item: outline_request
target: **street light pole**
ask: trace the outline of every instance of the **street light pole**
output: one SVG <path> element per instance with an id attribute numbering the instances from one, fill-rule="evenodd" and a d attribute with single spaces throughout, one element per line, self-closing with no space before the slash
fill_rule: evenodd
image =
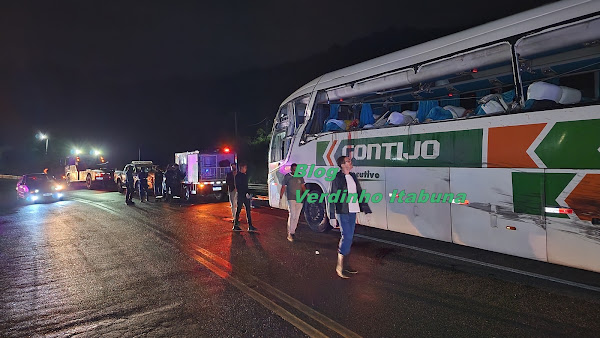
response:
<path id="1" fill-rule="evenodd" d="M 48 149 L 49 138 L 47 134 L 44 134 L 40 132 L 37 134 L 37 138 L 40 140 L 45 140 L 45 153 L 47 157 Z"/>

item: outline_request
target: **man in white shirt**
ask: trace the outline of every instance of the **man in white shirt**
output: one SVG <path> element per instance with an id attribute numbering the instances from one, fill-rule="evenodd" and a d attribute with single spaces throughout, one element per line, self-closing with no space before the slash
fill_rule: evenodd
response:
<path id="1" fill-rule="evenodd" d="M 302 177 L 293 177 L 298 164 L 294 163 L 291 166 L 291 172 L 284 176 L 280 193 L 280 199 L 283 199 L 285 190 L 288 203 L 289 216 L 288 218 L 287 237 L 288 241 L 293 242 L 295 238 L 295 232 L 303 205 L 303 203 L 295 201 L 298 190 L 302 194 L 306 190 L 304 178 Z"/>

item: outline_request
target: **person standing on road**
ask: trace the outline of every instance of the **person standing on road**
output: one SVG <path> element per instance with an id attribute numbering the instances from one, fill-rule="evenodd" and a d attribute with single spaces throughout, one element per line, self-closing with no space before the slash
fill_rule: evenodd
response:
<path id="1" fill-rule="evenodd" d="M 140 170 L 138 174 L 139 190 L 140 201 L 143 203 L 145 198 L 147 202 L 148 200 L 148 171 L 147 173 L 148 168 L 140 167 Z"/>
<path id="2" fill-rule="evenodd" d="M 295 232 L 303 205 L 303 203 L 295 201 L 298 191 L 301 195 L 306 189 L 305 182 L 303 177 L 293 177 L 298 164 L 294 163 L 291 166 L 291 172 L 284 176 L 280 193 L 280 198 L 282 201 L 285 191 L 287 199 L 289 214 L 287 226 L 287 241 L 293 242 L 295 238 Z"/>
<path id="3" fill-rule="evenodd" d="M 248 232 L 258 231 L 252 224 L 251 213 L 250 196 L 248 188 L 248 181 L 246 173 L 247 171 L 247 164 L 243 162 L 239 164 L 239 170 L 235 178 L 235 186 L 237 190 L 237 207 L 235 216 L 234 221 L 233 231 L 241 231 L 241 228 L 239 226 L 239 215 L 241 211 L 242 205 L 243 205 L 246 211 L 246 215 L 248 224 Z"/>
<path id="4" fill-rule="evenodd" d="M 229 200 L 231 208 L 232 216 L 232 222 L 235 223 L 235 220 L 237 208 L 237 202 L 238 196 L 237 190 L 235 186 L 235 177 L 237 174 L 237 167 L 235 163 L 231 163 L 231 172 L 227 173 L 226 180 L 226 184 L 228 191 Z"/>
<path id="5" fill-rule="evenodd" d="M 175 176 L 174 187 L 175 194 L 177 194 L 177 196 L 181 196 L 181 192 L 182 184 L 186 176 L 186 173 L 182 172 L 178 164 L 175 164 L 174 167 Z"/>
<path id="6" fill-rule="evenodd" d="M 349 278 L 349 274 L 354 274 L 358 272 L 349 266 L 349 259 L 350 249 L 352 244 L 356 221 L 356 214 L 360 212 L 371 213 L 370 208 L 367 203 L 359 203 L 358 196 L 360 196 L 362 191 L 360 184 L 355 174 L 350 171 L 353 169 L 352 160 L 349 156 L 341 156 L 337 159 L 337 163 L 340 169 L 331 184 L 330 194 L 332 194 L 338 191 L 347 191 L 347 195 L 356 194 L 357 199 L 345 198 L 345 201 L 338 201 L 338 203 L 330 203 L 329 212 L 330 223 L 334 228 L 339 221 L 341 229 L 341 237 L 338 248 L 338 256 L 336 268 L 336 273 L 342 278 Z"/>
<path id="7" fill-rule="evenodd" d="M 134 189 L 134 177 L 133 173 L 134 169 L 131 165 L 126 168 L 125 174 L 126 180 L 126 204 L 129 205 L 133 205 L 134 203 L 132 200 L 133 193 Z"/>
<path id="8" fill-rule="evenodd" d="M 155 199 L 157 199 L 162 198 L 163 194 L 163 173 L 161 169 L 157 167 L 155 172 L 154 183 L 154 191 Z"/>
<path id="9" fill-rule="evenodd" d="M 165 192 L 166 197 L 165 200 L 168 201 L 172 198 L 173 194 L 173 183 L 175 179 L 175 173 L 172 165 L 169 165 L 165 174 L 166 191 Z"/>

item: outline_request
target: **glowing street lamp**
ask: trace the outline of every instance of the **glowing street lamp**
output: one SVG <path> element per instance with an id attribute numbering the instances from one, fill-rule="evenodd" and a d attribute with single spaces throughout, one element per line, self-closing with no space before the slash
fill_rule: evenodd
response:
<path id="1" fill-rule="evenodd" d="M 97 150 L 93 150 L 93 152 L 94 156 L 98 156 L 101 155 L 101 151 Z"/>
<path id="2" fill-rule="evenodd" d="M 81 150 L 76 148 L 74 148 L 73 150 L 72 148 L 72 153 L 76 155 L 80 155 L 81 154 Z"/>
<path id="3" fill-rule="evenodd" d="M 49 138 L 47 134 L 44 134 L 40 132 L 40 133 L 37 134 L 38 139 L 41 140 L 45 140 L 45 152 L 47 156 L 48 146 Z"/>

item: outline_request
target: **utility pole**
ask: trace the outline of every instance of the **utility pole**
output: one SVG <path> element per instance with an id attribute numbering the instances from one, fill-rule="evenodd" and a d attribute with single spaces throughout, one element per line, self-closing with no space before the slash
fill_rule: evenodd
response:
<path id="1" fill-rule="evenodd" d="M 141 148 L 139 145 L 138 150 L 138 161 L 141 161 Z"/>

